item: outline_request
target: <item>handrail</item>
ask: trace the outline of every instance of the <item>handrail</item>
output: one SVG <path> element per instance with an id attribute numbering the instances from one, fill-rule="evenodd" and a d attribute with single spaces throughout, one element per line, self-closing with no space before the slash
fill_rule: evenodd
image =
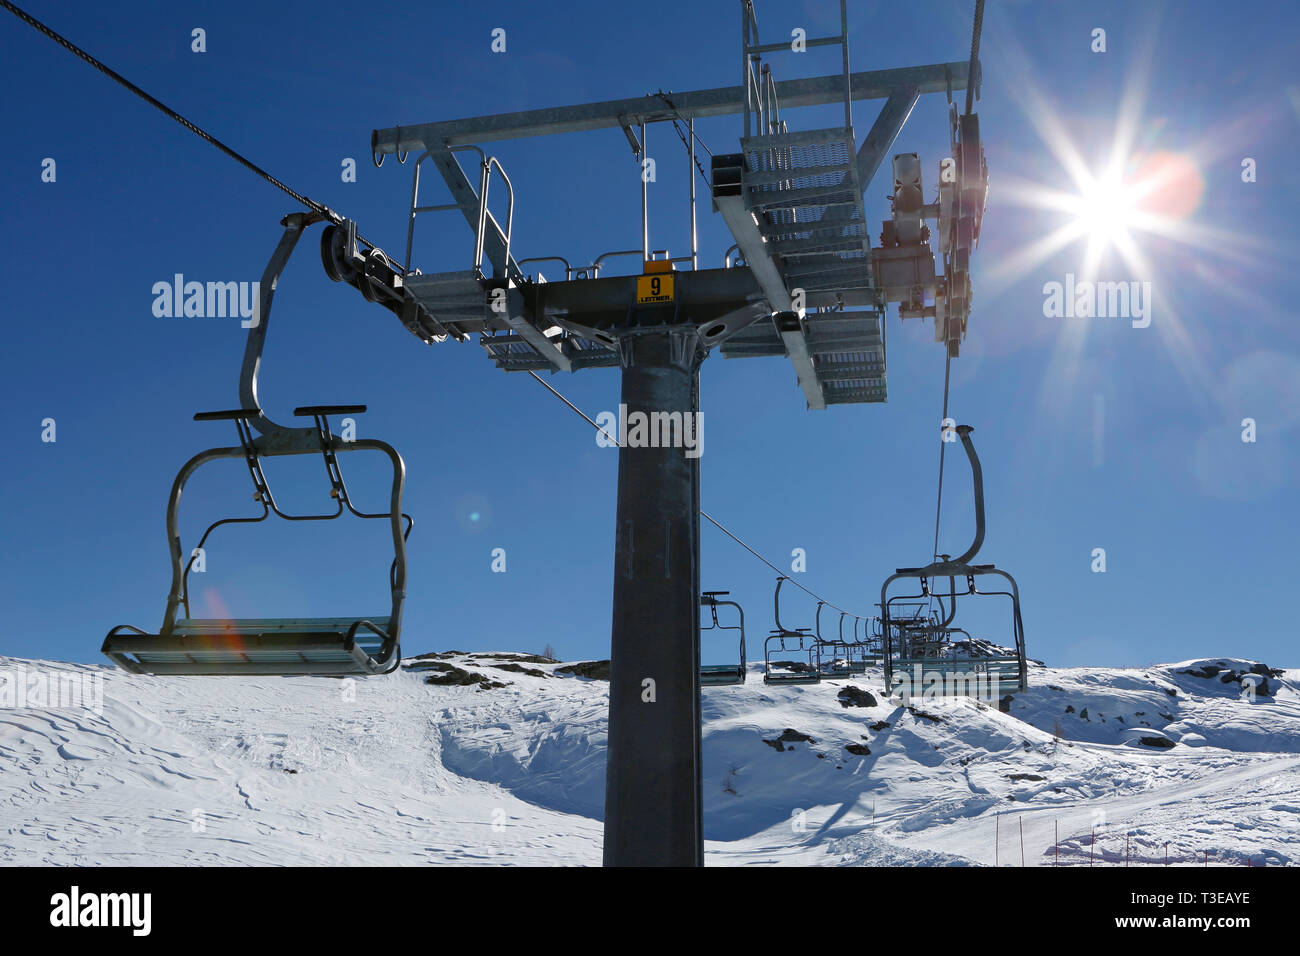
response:
<path id="1" fill-rule="evenodd" d="M 564 264 L 565 268 L 565 276 L 566 280 L 571 278 L 574 271 L 567 259 L 558 255 L 531 257 L 522 260 L 518 260 L 516 264 L 521 267 L 526 264 L 548 261 L 558 261 Z"/>
<path id="2" fill-rule="evenodd" d="M 511 234 L 512 229 L 514 196 L 512 183 L 501 164 L 494 156 L 483 158 L 480 182 L 479 206 L 473 267 L 481 272 L 482 261 L 484 249 L 486 224 L 489 219 L 497 229 L 503 233 L 504 247 L 504 259 L 503 274 L 508 271 Z M 490 211 L 487 204 L 491 178 L 491 171 L 494 166 L 500 174 L 508 190 L 507 220 L 505 229 L 501 230 L 500 225 Z"/>
<path id="3" fill-rule="evenodd" d="M 644 258 L 643 250 L 637 249 L 635 250 L 616 250 L 603 253 L 595 259 L 591 265 L 578 270 L 582 272 L 592 272 L 592 279 L 597 277 L 605 259 L 620 256 L 639 256 Z M 666 258 L 670 250 L 666 249 L 650 250 L 651 257 L 662 255 Z"/>
<path id="4" fill-rule="evenodd" d="M 410 210 L 408 217 L 408 229 L 405 261 L 403 269 L 404 274 L 410 274 L 413 249 L 413 235 L 416 215 L 424 212 L 457 210 L 461 209 L 460 204 L 455 202 L 428 206 L 418 206 L 418 198 L 420 175 L 420 165 L 427 159 L 432 159 L 431 151 L 427 150 L 417 158 L 414 166 Z M 478 153 L 481 162 L 486 161 L 481 147 L 471 144 L 449 147 L 448 152 L 472 151 Z"/>
<path id="5" fill-rule="evenodd" d="M 765 112 L 766 118 L 765 130 L 769 134 L 775 133 L 780 122 L 779 103 L 777 96 L 776 87 L 769 64 L 763 64 L 762 73 L 766 78 L 766 88 L 763 92 L 766 108 Z"/>

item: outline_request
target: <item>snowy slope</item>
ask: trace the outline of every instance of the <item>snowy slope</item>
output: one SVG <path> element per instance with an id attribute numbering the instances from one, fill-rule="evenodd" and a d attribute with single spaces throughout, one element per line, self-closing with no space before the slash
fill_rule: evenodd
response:
<path id="1" fill-rule="evenodd" d="M 369 679 L 136 677 L 100 667 L 0 658 L 0 674 L 22 668 L 52 680 L 104 676 L 102 714 L 86 708 L 0 708 L 0 862 L 11 864 L 597 864 L 600 854 L 607 684 L 521 657 L 453 654 L 421 660 L 394 676 Z M 1007 712 L 971 700 L 902 702 L 881 699 L 879 672 L 802 687 L 766 687 L 757 668 L 746 685 L 704 690 L 705 851 L 710 864 L 1020 865 L 1038 865 L 1054 862 L 1071 863 L 1162 862 L 1167 849 L 1171 862 L 1288 865 L 1300 862 L 1300 671 L 1272 672 L 1250 700 L 1243 697 L 1240 678 L 1254 663 L 1221 659 L 1133 669 L 1032 669 L 1030 691 L 1014 697 Z M 875 706 L 843 706 L 840 695 L 850 684 L 875 695 Z"/>

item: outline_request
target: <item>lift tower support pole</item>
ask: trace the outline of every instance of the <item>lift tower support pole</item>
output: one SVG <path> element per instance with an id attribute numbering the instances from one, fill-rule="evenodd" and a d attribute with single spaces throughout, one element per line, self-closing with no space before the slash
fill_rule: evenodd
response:
<path id="1" fill-rule="evenodd" d="M 476 236 L 475 268 L 468 272 L 400 274 L 401 295 L 384 301 L 424 341 L 481 333 L 479 342 L 502 370 L 535 372 L 621 366 L 623 401 L 629 412 L 699 415 L 698 371 L 706 351 L 717 347 L 724 357 L 789 357 L 809 406 L 886 401 L 883 304 L 913 296 L 915 270 L 934 263 L 929 246 L 889 251 L 882 264 L 892 275 L 877 276 L 879 251 L 871 248 L 862 197 L 921 95 L 965 90 L 971 63 L 962 61 L 767 83 L 765 96 L 785 110 L 857 100 L 887 100 L 860 146 L 851 128 L 771 133 L 741 139 L 741 153 L 713 157 L 713 204 L 728 226 L 746 265 L 675 272 L 668 296 L 644 298 L 637 285 L 647 276 L 575 276 L 566 261 L 565 279 L 544 282 L 525 273 L 512 254 L 509 210 L 503 227 L 487 208 L 486 184 L 499 164 L 480 150 L 484 143 L 602 129 L 630 131 L 656 123 L 691 123 L 702 118 L 752 113 L 751 85 L 664 94 L 373 130 L 370 143 L 375 162 L 414 151 L 438 168 L 455 203 L 421 208 L 412 189 L 411 213 L 458 207 Z M 680 447 L 630 447 L 620 449 L 612 628 L 604 855 L 606 865 L 700 865 L 702 860 L 699 664 L 699 460 Z M 349 253 L 362 294 L 375 292 L 373 272 L 385 278 L 385 259 L 374 250 Z M 462 149 L 478 149 L 482 174 L 478 190 L 455 156 Z M 803 172 L 786 176 L 790 150 L 812 155 Z M 500 313 L 484 304 L 490 290 L 506 290 L 509 309 Z M 755 45 L 746 39 L 747 54 L 788 49 L 788 42 Z M 804 289 L 806 314 L 792 308 L 794 288 Z M 802 224 L 817 235 L 789 235 L 791 222 Z M 830 143 L 837 147 L 834 158 L 816 158 Z M 847 42 L 842 33 L 817 44 Z M 838 181 L 795 183 L 810 176 Z M 643 260 L 651 251 L 643 231 Z"/>
<path id="2" fill-rule="evenodd" d="M 631 447 L 626 441 L 619 454 L 603 864 L 614 866 L 697 866 L 703 864 L 699 674 L 700 460 L 682 447 Z M 629 417 L 635 413 L 681 415 L 684 428 L 699 421 L 699 366 L 707 353 L 695 327 L 657 329 L 619 337 L 623 403 Z"/>

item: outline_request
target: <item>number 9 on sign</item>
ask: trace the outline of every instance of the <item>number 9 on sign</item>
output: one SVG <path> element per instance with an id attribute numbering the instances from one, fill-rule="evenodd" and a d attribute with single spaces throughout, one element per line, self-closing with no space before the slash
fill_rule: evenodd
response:
<path id="1" fill-rule="evenodd" d="M 652 274 L 637 277 L 636 290 L 636 298 L 637 304 L 668 303 L 674 301 L 674 276 L 670 274 Z"/>

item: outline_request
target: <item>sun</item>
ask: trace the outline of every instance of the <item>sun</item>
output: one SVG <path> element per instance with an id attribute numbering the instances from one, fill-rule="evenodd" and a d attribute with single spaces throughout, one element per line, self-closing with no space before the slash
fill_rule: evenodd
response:
<path id="1" fill-rule="evenodd" d="M 1048 345 L 1038 399 L 1043 428 L 1055 430 L 1078 413 L 1080 397 L 1106 394 L 1111 366 L 1088 343 L 1118 324 L 1075 318 L 1059 322 L 1039 322 L 1051 285 L 1149 283 L 1149 331 L 1109 336 L 1103 349 L 1158 347 L 1196 396 L 1228 415 L 1237 414 L 1226 402 L 1222 372 L 1215 367 L 1224 349 L 1220 330 L 1229 324 L 1206 321 L 1205 306 L 1249 312 L 1270 311 L 1251 279 L 1264 266 L 1278 274 L 1294 268 L 1290 243 L 1222 222 L 1224 196 L 1246 196 L 1235 181 L 1242 143 L 1255 141 L 1291 113 L 1266 105 L 1241 112 L 1206 128 L 1146 110 L 1152 64 L 1158 62 L 1151 49 L 1137 55 L 1117 99 L 1095 109 L 1075 109 L 1036 77 L 1038 69 L 1010 33 L 997 51 L 1013 80 L 1005 87 L 1032 133 L 1016 145 L 1016 171 L 999 173 L 991 183 L 984 233 L 1000 244 L 980 275 L 981 301 L 993 301 L 1014 317 L 988 327 L 1004 348 L 1035 342 Z M 1210 183 L 1215 183 L 1217 203 L 1204 205 Z M 1210 283 L 1211 296 L 1188 294 Z M 1160 31 L 1149 31 L 1147 43 L 1154 44 Z M 1001 231 L 989 224 L 1001 213 Z"/>
<path id="2" fill-rule="evenodd" d="M 1091 246 L 1097 247 L 1101 251 L 1123 243 L 1129 238 L 1130 230 L 1138 225 L 1138 189 L 1124 182 L 1120 175 L 1112 170 L 1097 178 L 1091 178 L 1083 184 L 1075 203 L 1076 226 Z"/>

